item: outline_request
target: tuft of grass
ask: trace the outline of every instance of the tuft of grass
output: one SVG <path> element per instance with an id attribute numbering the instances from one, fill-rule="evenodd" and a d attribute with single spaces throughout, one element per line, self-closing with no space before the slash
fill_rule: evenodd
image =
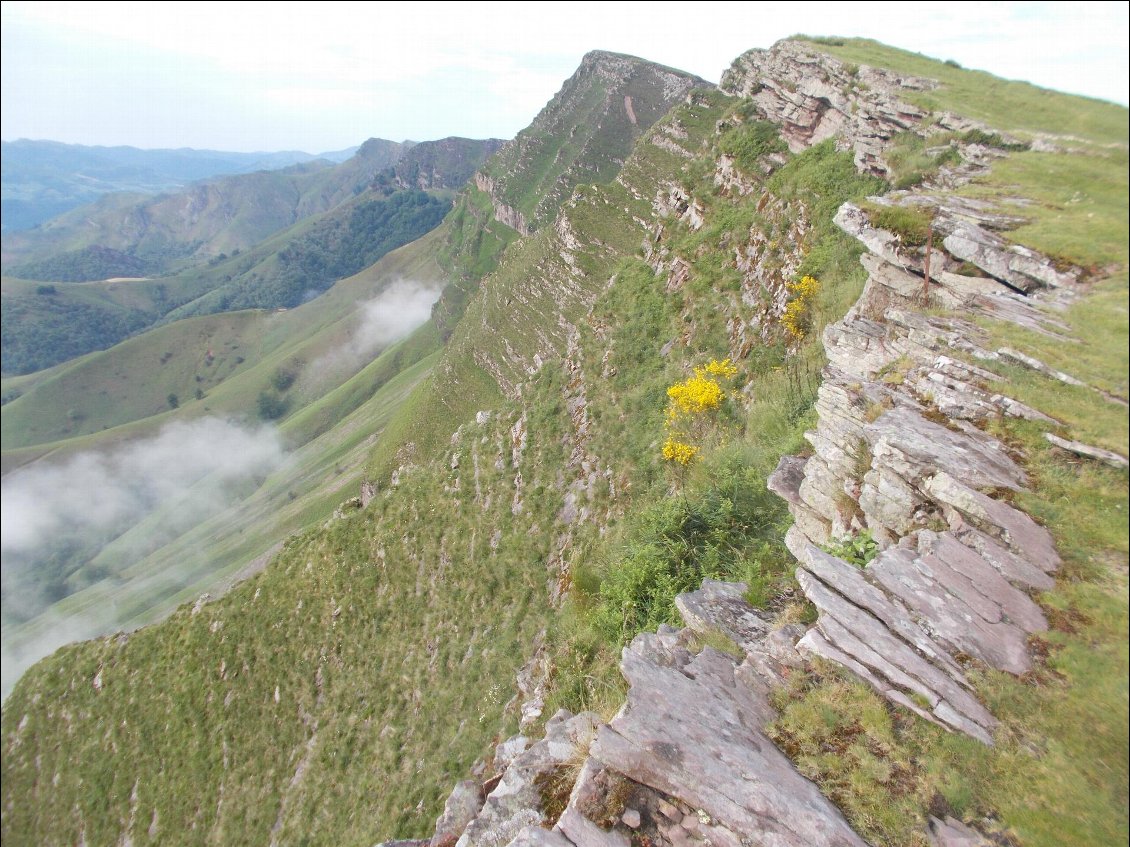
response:
<path id="1" fill-rule="evenodd" d="M 723 151 L 732 156 L 742 170 L 752 173 L 756 172 L 759 159 L 766 154 L 787 151 L 787 146 L 780 136 L 779 128 L 774 123 L 763 121 L 748 121 L 737 125 L 726 132 L 719 141 Z"/>
<path id="2" fill-rule="evenodd" d="M 961 162 L 961 157 L 956 147 L 951 144 L 952 134 L 947 133 L 932 135 L 926 138 L 910 131 L 899 133 L 892 138 L 890 147 L 884 154 L 884 159 L 891 169 L 891 184 L 894 189 L 907 189 L 920 184 L 936 174 L 942 166 L 953 165 Z"/>
<path id="3" fill-rule="evenodd" d="M 930 212 L 919 207 L 886 205 L 875 203 L 864 203 L 863 208 L 873 226 L 898 234 L 905 246 L 920 246 L 926 244 L 933 217 Z"/>

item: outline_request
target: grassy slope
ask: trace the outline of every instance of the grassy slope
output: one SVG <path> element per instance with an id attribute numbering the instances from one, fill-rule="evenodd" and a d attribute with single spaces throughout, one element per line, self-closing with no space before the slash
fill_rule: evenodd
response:
<path id="1" fill-rule="evenodd" d="M 442 233 L 434 233 L 396 252 L 302 307 L 282 312 L 246 311 L 188 319 L 155 329 L 110 349 L 55 368 L 48 377 L 9 382 L 25 392 L 3 408 L 3 444 L 6 451 L 39 445 L 45 450 L 82 448 L 114 436 L 114 429 L 145 420 L 142 429 L 152 429 L 166 422 L 205 414 L 254 415 L 257 397 L 280 366 L 294 367 L 298 371 L 344 344 L 357 324 L 355 308 L 399 278 L 437 287 L 445 277 L 431 256 Z M 331 369 L 316 379 L 296 380 L 292 408 L 303 408 L 353 374 L 348 365 L 340 374 Z M 181 404 L 175 412 L 169 409 L 168 394 L 176 394 Z M 205 393 L 204 399 L 194 400 L 197 388 Z M 98 435 L 94 442 L 82 436 Z"/>
<path id="2" fill-rule="evenodd" d="M 171 538 L 160 511 L 129 531 L 67 580 L 75 592 L 24 621 L 4 620 L 5 662 L 24 666 L 58 644 L 122 627 L 133 627 L 159 618 L 183 601 L 215 588 L 294 531 L 329 517 L 335 506 L 357 492 L 370 446 L 394 411 L 431 367 L 440 340 L 429 323 L 369 362 L 347 358 L 317 368 L 287 391 L 295 409 L 279 426 L 283 442 L 295 450 L 277 473 L 244 487 L 243 501 L 215 518 L 182 529 Z M 175 330 L 194 329 L 188 340 L 196 344 L 196 327 L 243 329 L 212 348 L 217 354 L 209 370 L 214 374 L 231 366 L 233 373 L 209 388 L 204 398 L 97 433 L 5 452 L 5 471 L 48 455 L 54 461 L 85 450 L 108 448 L 154 434 L 167 423 L 207 415 L 253 418 L 256 397 L 278 369 L 300 360 L 313 365 L 344 343 L 355 321 L 355 308 L 392 281 L 407 277 L 436 286 L 443 275 L 432 259 L 435 238 L 399 251 L 304 307 L 283 314 L 241 313 L 183 322 L 151 333 L 160 343 L 143 346 L 141 357 L 124 344 L 110 354 L 97 354 L 36 389 L 4 408 L 5 426 L 26 401 L 40 413 L 46 404 L 42 395 L 67 398 L 78 406 L 87 387 L 96 401 L 103 398 L 107 376 L 115 380 L 135 367 L 151 369 L 149 352 L 168 349 Z M 124 393 L 121 402 L 104 408 L 128 418 L 131 394 Z M 117 364 L 110 372 L 98 367 L 101 356 Z M 238 353 L 248 354 L 242 368 L 231 360 Z M 157 398 L 167 386 L 158 386 L 153 395 Z M 142 381 L 132 374 L 123 383 Z"/>
<path id="3" fill-rule="evenodd" d="M 684 165 L 680 157 L 645 143 L 624 170 L 628 185 L 589 190 L 563 213 L 589 245 L 577 254 L 593 297 L 601 297 L 600 320 L 582 326 L 577 359 L 590 390 L 591 438 L 583 445 L 608 472 L 582 496 L 594 520 L 567 525 L 560 518 L 565 483 L 584 481 L 588 472 L 566 462 L 568 441 L 577 437 L 565 398 L 577 387 L 557 364 L 542 369 L 523 391 L 528 444 L 515 469 L 513 426 L 519 409 L 494 393 L 487 425 L 465 424 L 456 444 L 436 438 L 439 461 L 425 460 L 371 509 L 294 542 L 264 574 L 194 617 L 184 610 L 167 623 L 135 634 L 123 648 L 110 641 L 75 646 L 32 672 L 22 691 L 43 683 L 68 687 L 73 661 L 84 678 L 90 662 L 118 668 L 115 687 L 146 666 L 151 713 L 178 714 L 189 675 L 212 734 L 228 739 L 229 769 L 185 726 L 142 757 L 170 757 L 173 750 L 190 749 L 183 766 L 158 777 L 146 762 L 136 768 L 142 807 L 179 830 L 195 814 L 201 831 L 227 832 L 237 819 L 254 832 L 281 818 L 281 832 L 303 832 L 312 842 L 365 843 L 377 837 L 423 832 L 451 782 L 499 731 L 501 710 L 533 633 L 552 619 L 545 605 L 546 579 L 555 576 L 555 554 L 576 561 L 613 555 L 596 534 L 630 507 L 664 499 L 668 481 L 652 444 L 661 432 L 663 388 L 706 353 L 725 354 L 727 325 L 706 277 L 685 297 L 667 298 L 650 269 L 635 257 L 643 233 L 635 216 L 652 214 L 647 198 Z M 465 322 L 484 342 L 502 326 L 515 326 L 523 345 L 556 327 L 544 324 L 554 289 L 535 291 L 528 284 L 532 266 L 555 279 L 548 234 L 528 241 L 507 257 L 470 305 Z M 725 98 L 709 97 L 677 114 L 696 140 L 708 137 L 727 106 Z M 92 832 L 117 832 L 122 813 L 117 802 L 102 810 L 78 799 Z M 757 211 L 755 197 L 713 234 L 744 238 Z M 609 341 L 596 327 L 611 327 L 618 374 L 611 390 L 602 389 L 602 354 Z M 657 355 L 661 340 L 681 334 L 691 303 L 697 326 L 669 358 Z M 743 473 L 742 496 L 784 513 L 753 476 Z M 74 691 L 104 719 L 117 707 L 82 683 Z M 221 640 L 210 637 L 218 615 L 230 646 L 245 654 L 239 663 L 216 652 Z M 14 827 L 44 827 L 51 811 L 38 805 Z M 853 288 L 828 308 L 843 310 L 861 281 L 858 266 L 848 262 Z M 110 796 L 120 796 L 129 774 L 105 772 Z M 787 402 L 796 372 L 783 370 L 777 378 Z M 452 413 L 470 416 L 484 395 L 475 394 Z M 196 786 L 192 804 L 173 799 L 187 783 Z M 303 760 L 307 762 L 294 790 L 282 790 Z M 272 607 L 248 609 L 258 589 Z M 46 803 L 80 796 L 73 784 Z M 846 163 L 827 147 L 813 159 Z M 484 352 L 497 356 L 506 346 L 493 337 Z M 24 713 L 26 701 L 13 699 L 5 714 Z M 246 670 L 217 677 L 219 663 Z M 793 420 L 799 406 L 785 402 L 782 414 Z M 510 325 L 499 322 L 508 306 L 517 319 Z M 274 684 L 287 706 L 275 710 Z M 136 736 L 123 733 L 118 745 L 131 746 Z M 786 426 L 782 435 L 792 447 L 796 436 Z M 587 652 L 581 642 L 556 647 Z M 772 356 L 756 366 L 771 374 Z M 254 703 L 254 717 L 236 703 Z M 781 568 L 779 540 L 772 553 Z M 403 533 L 410 520 L 421 530 Z M 241 636 L 252 625 L 260 636 Z"/>
<path id="4" fill-rule="evenodd" d="M 47 347 L 60 351 L 55 356 L 68 358 L 106 347 L 155 324 L 168 324 L 187 317 L 213 314 L 233 309 L 232 304 L 279 305 L 285 293 L 280 281 L 295 275 L 278 257 L 281 252 L 309 253 L 312 245 L 324 247 L 324 256 L 334 255 L 328 246 L 334 233 L 347 229 L 351 214 L 365 203 L 384 199 L 381 193 L 367 191 L 350 195 L 328 211 L 310 215 L 280 229 L 248 249 L 233 251 L 233 255 L 202 262 L 172 275 L 127 282 L 54 283 L 55 295 L 45 296 L 36 292 L 44 283 L 5 278 L 3 291 L 6 311 L 18 315 L 21 326 L 5 326 L 6 340 L 22 349 Z M 93 324 L 99 316 L 121 325 L 121 330 L 93 339 L 85 335 L 76 337 L 71 330 L 73 320 Z M 439 190 L 428 192 L 438 199 L 449 199 L 451 191 Z M 319 293 L 328 280 L 319 278 L 309 283 Z M 33 321 L 31 329 L 21 324 Z M 42 352 L 34 360 L 42 360 Z"/>
<path id="5" fill-rule="evenodd" d="M 158 810 L 158 837 L 230 840 L 274 827 L 316 843 L 368 843 L 383 836 L 423 834 L 450 784 L 489 743 L 533 633 L 547 620 L 544 562 L 560 554 L 573 563 L 571 600 L 550 644 L 555 668 L 551 705 L 617 707 L 616 647 L 639 623 L 624 626 L 626 601 L 645 600 L 648 624 L 668 617 L 676 583 L 710 574 L 748 577 L 762 600 L 788 577 L 780 540 L 783 505 L 764 493 L 764 478 L 781 454 L 797 449 L 817 380 L 820 353 L 811 341 L 787 361 L 771 346 L 740 363 L 742 380 L 754 380 L 753 404 L 732 406 L 713 431 L 717 446 L 683 479 L 671 478 L 657 456 L 666 386 L 687 374 L 687 364 L 727 352 L 725 312 L 735 276 L 718 244 L 783 225 L 838 166 L 827 149 L 797 158 L 768 187 L 795 203 L 783 220 L 760 217 L 757 192 L 745 203 L 711 195 L 709 164 L 697 162 L 679 175 L 708 205 L 708 227 L 698 234 L 670 227 L 672 250 L 699 259 L 685 291 L 671 294 L 634 255 L 640 238 L 630 218 L 636 201 L 617 187 L 590 191 L 565 217 L 612 249 L 584 252 L 596 307 L 579 331 L 573 369 L 545 366 L 523 389 L 529 440 L 518 477 L 511 430 L 519 409 L 491 393 L 476 395 L 473 370 L 449 415 L 494 406 L 491 422 L 467 426 L 449 447 L 450 422 L 432 432 L 415 470 L 370 509 L 295 540 L 263 574 L 194 616 L 186 607 L 159 628 L 65 649 L 32 671 L 4 710 L 5 795 L 25 798 L 4 822 L 5 833 L 77 832 L 82 820 L 91 838 L 111 840 L 128 827 L 139 844 Z M 866 690 L 829 674 L 805 677 L 781 697 L 780 738 L 876 843 L 918 844 L 925 809 L 995 816 L 1028 844 L 1116 843 L 1125 826 L 1126 475 L 1077 467 L 1019 430 L 1031 453 L 1029 470 L 1041 484 L 1028 505 L 1056 531 L 1069 566 L 1048 604 L 1059 607 L 1047 673 L 1023 680 L 986 679 L 983 688 L 1007 726 L 995 752 L 972 747 L 892 712 Z M 824 282 L 816 324 L 839 317 L 859 288 L 858 247 L 826 228 L 809 246 L 807 265 Z M 586 475 L 566 460 L 576 437 L 569 401 L 587 385 L 589 428 L 583 447 L 607 473 L 581 497 L 596 521 L 564 526 L 562 487 Z M 537 238 L 507 256 L 526 260 L 491 277 L 467 310 L 467 320 L 497 332 L 508 292 L 522 293 L 523 268 L 549 258 Z M 626 170 L 626 180 L 648 198 L 648 174 L 678 174 L 680 165 L 643 144 Z M 426 394 L 415 393 L 392 443 L 417 438 L 426 420 Z M 678 115 L 696 132 L 710 132 L 727 105 L 717 101 L 697 114 Z M 60 721 L 72 728 L 75 748 L 68 757 L 40 740 Z M 1110 348 L 1092 337 L 1087 374 L 1111 369 Z M 119 727 L 123 717 L 131 729 L 111 730 L 126 769 L 106 755 L 99 727 Z M 60 773 L 56 789 L 36 788 L 35 754 L 43 774 Z M 1113 284 L 1107 295 L 1125 315 L 1125 289 Z M 387 468 L 397 451 L 386 446 L 377 463 Z M 129 690 L 144 678 L 146 698 Z M 101 694 L 90 683 L 101 668 Z M 657 351 L 681 338 L 666 358 Z"/>
<path id="6" fill-rule="evenodd" d="M 435 353 L 397 372 L 392 363 L 406 345 L 397 345 L 336 391 L 348 397 L 345 402 L 332 396 L 312 406 L 306 415 L 325 418 L 333 425 L 292 453 L 284 466 L 250 489 L 236 505 L 167 539 L 167 518 L 160 510 L 104 548 L 87 566 L 105 574 L 24 623 L 4 623 L 5 661 L 24 667 L 50 649 L 80 638 L 91 638 L 109 630 L 130 629 L 161 619 L 174 608 L 207 592 L 215 592 L 238 576 L 244 577 L 263 565 L 281 538 L 328 518 L 336 507 L 359 489 L 370 444 L 408 393 L 434 364 Z M 148 539 L 150 532 L 162 539 L 160 546 L 140 558 L 134 549 L 154 547 Z M 82 569 L 71 578 L 79 586 L 87 583 Z M 366 399 L 358 404 L 347 399 L 352 392 Z M 309 424 L 297 420 L 284 433 Z"/>
<path id="7" fill-rule="evenodd" d="M 83 779 L 105 785 L 107 797 L 127 796 L 134 771 L 147 820 L 158 807 L 161 837 L 192 837 L 187 825 L 196 816 L 200 838 L 268 831 L 280 816 L 282 837 L 301 832 L 313 842 L 370 843 L 377 834 L 422 832 L 451 782 L 495 738 L 514 675 L 535 632 L 547 622 L 545 562 L 553 550 L 550 532 L 564 497 L 554 483 L 565 456 L 560 436 L 569 422 L 550 368 L 546 372 L 541 411 L 530 415 L 526 453 L 521 459 L 521 508 L 515 508 L 516 477 L 510 431 L 518 412 L 504 403 L 485 426 L 464 430 L 455 469 L 448 454 L 403 477 L 399 489 L 360 513 L 294 540 L 266 571 L 194 617 L 184 609 L 164 624 L 135 633 L 113 658 L 101 651 L 119 649 L 114 639 L 69 647 L 27 676 L 20 690 L 29 690 L 71 663 L 92 661 L 117 666 L 116 692 L 145 666 L 147 702 L 133 706 L 107 698 L 91 702 L 104 717 L 123 707 L 132 711 L 131 723 L 173 721 L 171 732 L 124 733 L 116 743 L 141 755 L 136 768 L 111 768 Z M 90 838 L 104 838 L 122 824 L 117 801 L 104 805 L 78 799 Z M 47 800 L 5 820 L 9 831 L 40 831 L 58 814 Z M 211 728 L 200 731 L 174 717 L 197 708 Z M 226 738 L 230 771 L 205 738 Z M 284 790 L 309 749 L 307 764 L 293 791 Z M 156 760 L 181 763 L 154 778 Z M 25 710 L 17 692 L 4 715 Z M 54 798 L 84 794 L 75 782 Z M 212 653 L 222 642 L 235 651 L 227 658 Z M 424 519 L 419 531 L 405 534 L 402 527 Z M 189 689 L 200 695 L 192 706 L 182 700 Z M 92 690 L 84 684 L 75 691 L 83 701 Z M 627 216 L 616 225 L 639 232 Z M 215 613 L 225 620 L 212 638 Z M 428 718 L 403 723 L 405 712 Z M 132 746 L 149 737 L 147 753 Z M 274 705 L 274 686 L 280 686 L 280 709 Z M 225 662 L 225 677 L 217 674 L 218 661 Z"/>

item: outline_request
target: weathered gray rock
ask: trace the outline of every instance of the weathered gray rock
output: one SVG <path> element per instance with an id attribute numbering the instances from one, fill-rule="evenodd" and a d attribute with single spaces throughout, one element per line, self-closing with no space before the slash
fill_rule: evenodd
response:
<path id="1" fill-rule="evenodd" d="M 874 257 L 881 258 L 894 265 L 904 265 L 904 258 L 900 255 L 901 243 L 895 234 L 873 226 L 867 213 L 853 203 L 847 202 L 839 208 L 833 220 L 840 229 L 860 241 Z M 917 287 L 921 290 L 921 284 Z"/>
<path id="2" fill-rule="evenodd" d="M 952 817 L 947 816 L 943 821 L 933 816 L 929 819 L 927 827 L 927 836 L 931 847 L 991 847 L 992 843 L 979 833 Z"/>
<path id="3" fill-rule="evenodd" d="M 977 552 L 986 562 L 1011 583 L 1023 589 L 1039 590 L 1043 591 L 1053 588 L 1056 581 L 1047 572 L 1009 550 L 992 538 L 971 526 L 965 526 L 952 533 L 963 545 Z"/>
<path id="4" fill-rule="evenodd" d="M 1054 445 L 1075 454 L 1100 461 L 1113 467 L 1126 470 L 1130 465 L 1126 457 L 1114 452 L 1075 441 L 1061 438 L 1052 433 L 1045 433 L 1045 438 Z"/>
<path id="5" fill-rule="evenodd" d="M 948 670 L 955 679 L 966 685 L 960 668 L 954 660 L 934 643 L 927 632 L 915 623 L 906 607 L 890 597 L 866 578 L 865 571 L 850 565 L 812 545 L 808 545 L 801 560 L 808 572 L 847 601 L 878 619 L 883 626 L 911 645 L 931 661 Z M 879 555 L 874 564 L 891 557 L 906 560 L 907 556 L 914 557 L 908 550 L 892 548 Z"/>
<path id="6" fill-rule="evenodd" d="M 989 621 L 1003 619 L 1012 622 L 1027 634 L 1047 630 L 1047 621 L 1039 606 L 1023 591 L 1017 589 L 988 561 L 974 549 L 964 544 L 950 532 L 938 533 L 924 530 L 918 533 L 918 550 L 923 562 L 936 578 L 955 596 L 963 598 L 972 606 L 980 607 L 982 599 L 989 604 L 981 613 Z"/>
<path id="7" fill-rule="evenodd" d="M 508 843 L 507 847 L 578 847 L 574 843 L 559 832 L 535 826 L 526 826 Z"/>
<path id="8" fill-rule="evenodd" d="M 705 579 L 699 591 L 680 594 L 674 600 L 688 631 L 704 634 L 718 633 L 728 638 L 746 654 L 746 661 L 766 682 L 776 685 L 783 684 L 791 669 L 801 668 L 803 660 L 794 646 L 804 632 L 804 626 L 789 625 L 774 629 L 768 616 L 753 608 L 744 598 L 748 587 L 745 583 L 728 583 Z"/>
<path id="9" fill-rule="evenodd" d="M 904 91 L 927 90 L 938 85 L 935 81 L 917 77 L 899 75 L 887 70 L 865 66 L 853 67 L 798 41 L 781 41 L 768 50 L 751 50 L 739 57 L 723 76 L 721 87 L 726 93 L 751 98 L 765 117 L 780 126 L 782 136 L 795 153 L 834 135 L 843 149 L 852 149 L 858 169 L 886 174 L 889 170 L 881 156 L 895 133 L 919 127 L 926 115 L 922 110 L 900 99 Z"/>
<path id="10" fill-rule="evenodd" d="M 496 748 L 494 762 L 495 771 L 500 773 L 506 770 L 514 760 L 530 746 L 530 739 L 522 735 L 514 736 L 499 744 Z"/>
<path id="11" fill-rule="evenodd" d="M 757 650 L 771 629 L 771 622 L 767 617 L 754 609 L 743 597 L 748 587 L 743 583 L 729 583 L 706 579 L 698 591 L 679 594 L 675 599 L 675 604 L 687 627 L 694 631 L 704 634 L 718 632 L 726 636 L 747 653 Z"/>
<path id="12" fill-rule="evenodd" d="M 630 840 L 626 835 L 615 831 L 603 829 L 573 808 L 567 808 L 556 826 L 556 830 L 565 836 L 570 842 L 578 847 L 630 847 Z"/>
<path id="13" fill-rule="evenodd" d="M 849 315 L 843 321 L 826 326 L 823 335 L 823 342 L 830 365 L 846 374 L 869 380 L 902 355 L 904 348 L 894 345 L 887 327 L 881 322 L 858 316 Z"/>
<path id="14" fill-rule="evenodd" d="M 997 441 L 981 434 L 974 435 L 954 431 L 935 423 L 908 409 L 891 409 L 863 429 L 873 455 L 873 465 L 888 468 L 910 484 L 915 485 L 940 470 L 962 479 L 973 487 L 997 487 L 1018 489 L 1026 483 L 1026 475 L 1003 450 Z"/>
<path id="15" fill-rule="evenodd" d="M 430 842 L 430 847 L 453 847 L 469 823 L 477 816 L 483 805 L 485 799 L 481 785 L 477 781 L 465 780 L 457 784 L 448 798 L 443 811 L 437 820 L 434 834 Z"/>
<path id="16" fill-rule="evenodd" d="M 801 501 L 799 489 L 805 477 L 806 458 L 794 456 L 784 456 L 780 461 L 777 467 L 768 479 L 767 485 L 770 490 L 792 505 L 799 505 Z"/>
<path id="17" fill-rule="evenodd" d="M 869 670 L 867 681 L 885 680 L 887 684 L 877 689 L 888 696 L 890 687 L 903 690 L 907 700 L 921 700 L 938 721 L 950 728 L 964 732 L 986 744 L 992 744 L 991 732 L 997 722 L 992 716 L 963 685 L 969 685 L 960 673 L 948 672 L 925 659 L 866 609 L 849 602 L 806 570 L 800 569 L 797 577 L 806 596 L 821 612 L 817 627 L 825 641 Z M 901 626 L 911 625 L 908 616 L 900 622 Z"/>
<path id="18" fill-rule="evenodd" d="M 1061 562 L 1050 533 L 1025 514 L 1002 501 L 996 500 L 971 488 L 944 472 L 940 472 L 924 483 L 924 491 L 942 506 L 948 507 L 950 528 L 957 530 L 967 521 L 990 536 L 1004 542 L 1012 551 L 1046 572 L 1055 571 Z"/>
<path id="19" fill-rule="evenodd" d="M 542 805 L 542 794 L 536 781 L 571 762 L 583 759 L 600 722 L 599 717 L 589 712 L 573 716 L 562 709 L 547 722 L 545 737 L 517 756 L 506 769 L 496 787 L 490 792 L 477 816 L 470 822 L 457 842 L 457 847 L 501 847 L 512 841 L 525 827 L 541 825 L 545 821 Z"/>
<path id="20" fill-rule="evenodd" d="M 711 843 L 740 845 L 749 841 L 770 847 L 864 844 L 815 785 L 800 776 L 784 756 L 759 730 L 771 715 L 764 684 L 752 669 L 741 678 L 733 658 L 708 648 L 695 657 L 678 646 L 675 636 L 642 634 L 623 651 L 622 670 L 631 687 L 626 704 L 610 725 L 601 727 L 591 753 L 603 765 L 703 811 L 713 823 Z"/>
<path id="21" fill-rule="evenodd" d="M 869 471 L 864 475 L 858 502 L 865 516 L 867 526 L 877 540 L 892 544 L 925 522 L 927 501 L 917 490 L 888 468 L 878 467 Z"/>
<path id="22" fill-rule="evenodd" d="M 1034 251 L 1015 244 L 1008 243 L 1004 239 L 973 223 L 960 220 L 943 242 L 945 249 L 955 258 L 972 263 L 990 275 L 1005 282 L 1019 290 L 1026 292 L 1045 287 L 1071 286 L 1077 284 L 1080 272 L 1076 269 L 1066 272 L 1057 270 L 1047 258 Z"/>
<path id="23" fill-rule="evenodd" d="M 1030 669 L 1026 638 L 1029 630 L 1011 622 L 1003 612 L 1002 605 L 1020 607 L 1020 612 L 1034 627 L 1043 621 L 1038 609 L 1029 599 L 1006 582 L 986 563 L 968 568 L 982 579 L 989 573 L 997 580 L 986 591 L 978 590 L 982 586 L 953 568 L 950 562 L 934 555 L 915 557 L 911 554 L 901 561 L 888 557 L 868 568 L 869 575 L 893 596 L 898 598 L 919 617 L 934 639 L 955 652 L 964 652 L 998 669 L 1018 674 Z M 970 559 L 981 562 L 981 558 L 949 537 L 953 546 L 965 552 L 961 555 L 946 547 L 943 552 L 957 559 Z M 1030 610 L 1022 604 L 1026 600 Z"/>

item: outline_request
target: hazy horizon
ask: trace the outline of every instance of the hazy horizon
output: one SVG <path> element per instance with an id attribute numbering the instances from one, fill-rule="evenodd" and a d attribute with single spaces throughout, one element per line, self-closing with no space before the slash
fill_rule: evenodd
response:
<path id="1" fill-rule="evenodd" d="M 716 81 L 737 55 L 796 33 L 864 37 L 1001 76 L 1127 105 L 1129 8 L 1126 3 L 924 3 L 902 8 L 874 3 L 703 3 L 690 14 L 677 7 L 656 7 L 641 17 L 632 6 L 549 3 L 527 8 L 488 3 L 450 7 L 438 16 L 425 4 L 278 3 L 265 16 L 260 6 L 204 3 L 149 4 L 4 2 L 3 9 L 2 138 L 149 149 L 197 148 L 238 152 L 330 152 L 352 147 L 371 137 L 423 141 L 452 136 L 510 138 L 528 124 L 592 48 L 628 53 Z"/>

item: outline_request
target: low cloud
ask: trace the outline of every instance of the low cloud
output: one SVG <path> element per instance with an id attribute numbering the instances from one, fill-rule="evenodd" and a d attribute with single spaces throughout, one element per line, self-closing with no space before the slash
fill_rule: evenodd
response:
<path id="1" fill-rule="evenodd" d="M 272 428 L 246 426 L 217 417 L 169 424 L 155 436 L 110 449 L 80 453 L 56 464 L 45 462 L 7 474 L 0 483 L 3 502 L 0 524 L 2 593 L 4 629 L 38 615 L 65 594 L 107 577 L 121 581 L 124 568 L 246 496 L 268 475 L 282 466 L 285 459 L 280 439 Z M 99 623 L 53 615 L 49 634 L 32 644 L 4 644 L 4 695 L 14 680 L 9 673 L 9 660 L 19 655 L 19 671 L 73 636 L 93 637 L 113 624 L 99 614 Z M 96 572 L 70 577 L 86 566 L 109 544 L 115 545 Z M 176 574 L 161 574 L 162 580 L 176 580 Z"/>
<path id="2" fill-rule="evenodd" d="M 322 378 L 324 374 L 356 370 L 369 362 L 383 349 L 407 336 L 430 318 L 432 307 L 441 294 L 442 288 L 406 279 L 398 279 L 390 284 L 376 296 L 359 307 L 360 322 L 345 344 L 314 361 L 309 368 L 305 378 Z"/>
<path id="3" fill-rule="evenodd" d="M 137 520 L 164 504 L 179 501 L 190 519 L 213 513 L 226 504 L 225 492 L 237 483 L 277 468 L 282 462 L 282 447 L 273 430 L 264 428 L 250 429 L 216 417 L 165 426 L 157 436 L 105 452 L 83 452 L 58 465 L 39 465 L 7 475 L 2 482 L 3 509 L 0 521 L 0 542 L 4 555 L 27 553 L 51 542 L 60 532 L 102 530 Z"/>

